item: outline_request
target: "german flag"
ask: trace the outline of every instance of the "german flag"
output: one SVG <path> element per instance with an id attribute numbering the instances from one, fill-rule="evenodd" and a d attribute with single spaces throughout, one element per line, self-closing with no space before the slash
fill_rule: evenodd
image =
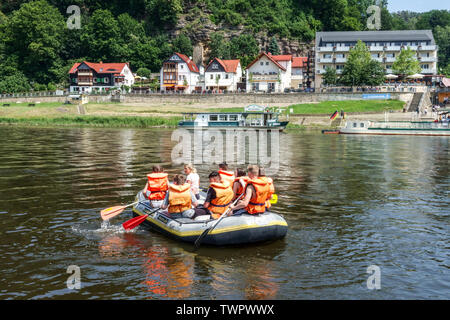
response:
<path id="1" fill-rule="evenodd" d="M 334 120 L 337 116 L 339 114 L 338 111 L 336 111 L 331 115 L 330 120 Z"/>

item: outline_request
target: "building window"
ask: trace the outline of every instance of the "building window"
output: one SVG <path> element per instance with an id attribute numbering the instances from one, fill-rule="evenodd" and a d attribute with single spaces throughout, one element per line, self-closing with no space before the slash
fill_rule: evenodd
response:
<path id="1" fill-rule="evenodd" d="M 425 69 L 429 69 L 429 65 L 428 64 L 424 64 L 420 66 L 422 67 L 420 68 Z"/>
<path id="2" fill-rule="evenodd" d="M 229 75 L 227 73 L 225 76 L 225 79 L 229 79 Z"/>
<path id="3" fill-rule="evenodd" d="M 260 62 L 260 65 L 263 66 L 264 64 L 264 62 Z"/>
<path id="4" fill-rule="evenodd" d="M 323 58 L 331 58 L 331 54 L 325 54 L 324 53 Z"/>
<path id="5" fill-rule="evenodd" d="M 180 69 L 183 70 L 184 66 L 182 65 L 180 65 Z"/>
<path id="6" fill-rule="evenodd" d="M 266 62 L 267 67 L 269 64 L 269 62 Z"/>
<path id="7" fill-rule="evenodd" d="M 211 81 L 212 80 L 214 79 L 213 74 L 210 75 L 210 76 Z"/>

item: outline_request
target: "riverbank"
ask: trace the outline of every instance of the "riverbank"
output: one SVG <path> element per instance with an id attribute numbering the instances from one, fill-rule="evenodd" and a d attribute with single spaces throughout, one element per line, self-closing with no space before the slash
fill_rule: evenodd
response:
<path id="1" fill-rule="evenodd" d="M 156 104 L 148 103 L 114 103 L 110 102 L 98 103 L 90 103 L 80 106 L 58 102 L 37 102 L 32 106 L 27 103 L 11 103 L 7 106 L 0 106 L 0 124 L 11 125 L 49 126 L 118 127 L 138 128 L 159 127 L 175 127 L 182 118 L 182 112 L 243 112 L 245 104 L 228 103 L 220 104 L 219 108 L 217 104 L 179 103 Z M 346 112 L 349 117 L 355 112 L 361 117 L 369 120 L 384 115 L 385 110 L 398 113 L 403 108 L 404 102 L 396 100 L 376 101 L 350 100 L 346 101 L 329 101 L 305 104 L 291 104 L 281 103 L 269 107 L 282 111 L 281 119 L 289 119 L 288 129 L 302 129 L 307 127 L 318 128 L 328 128 L 338 126 L 338 122 L 329 120 L 330 114 L 337 110 Z"/>

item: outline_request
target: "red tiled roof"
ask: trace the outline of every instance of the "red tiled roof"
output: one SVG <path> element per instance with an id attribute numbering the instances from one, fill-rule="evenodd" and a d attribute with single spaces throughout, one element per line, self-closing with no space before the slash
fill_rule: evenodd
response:
<path id="1" fill-rule="evenodd" d="M 187 64 L 190 71 L 193 72 L 199 73 L 199 70 L 196 64 L 188 57 L 186 55 L 175 52 L 176 56 L 177 55 Z"/>
<path id="2" fill-rule="evenodd" d="M 116 73 L 121 72 L 128 63 L 93 63 L 85 61 L 83 63 L 87 65 L 89 67 L 94 70 L 98 73 Z M 78 70 L 77 69 L 82 63 L 75 63 L 69 72 L 70 73 L 74 73 Z"/>
<path id="3" fill-rule="evenodd" d="M 266 54 L 265 52 L 261 52 L 256 59 L 247 66 L 246 69 L 248 69 L 259 60 L 260 60 L 262 56 L 265 56 L 275 64 L 276 66 L 284 71 L 286 71 L 286 68 L 281 65 L 276 61 L 273 58 L 274 56 Z"/>
<path id="4" fill-rule="evenodd" d="M 293 60 L 292 64 L 292 68 L 300 68 L 304 66 L 304 64 L 306 64 L 308 58 L 306 57 L 293 57 L 292 60 Z"/>
<path id="5" fill-rule="evenodd" d="M 211 63 L 215 60 L 219 62 L 227 73 L 235 73 L 237 72 L 237 68 L 240 62 L 240 60 L 239 59 L 231 60 L 224 60 L 217 58 L 212 59 L 206 68 L 207 69 Z"/>
<path id="6" fill-rule="evenodd" d="M 270 56 L 276 61 L 288 61 L 292 60 L 292 55 L 273 55 L 269 54 L 269 56 Z"/>

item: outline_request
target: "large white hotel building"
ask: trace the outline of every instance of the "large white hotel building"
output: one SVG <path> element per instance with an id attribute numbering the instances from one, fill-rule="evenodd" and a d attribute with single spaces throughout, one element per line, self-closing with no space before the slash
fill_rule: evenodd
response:
<path id="1" fill-rule="evenodd" d="M 436 44 L 431 30 L 404 30 L 400 31 L 382 31 L 316 32 L 315 55 L 315 87 L 318 88 L 322 85 L 322 76 L 325 71 L 326 67 L 332 67 L 336 69 L 338 74 L 342 72 L 350 50 L 360 40 L 364 42 L 369 49 L 373 58 L 381 63 L 386 69 L 387 74 L 393 73 L 392 69 L 392 65 L 402 49 L 409 47 L 416 52 L 421 68 L 421 74 L 431 76 L 436 74 L 437 70 L 437 52 L 438 48 Z"/>

